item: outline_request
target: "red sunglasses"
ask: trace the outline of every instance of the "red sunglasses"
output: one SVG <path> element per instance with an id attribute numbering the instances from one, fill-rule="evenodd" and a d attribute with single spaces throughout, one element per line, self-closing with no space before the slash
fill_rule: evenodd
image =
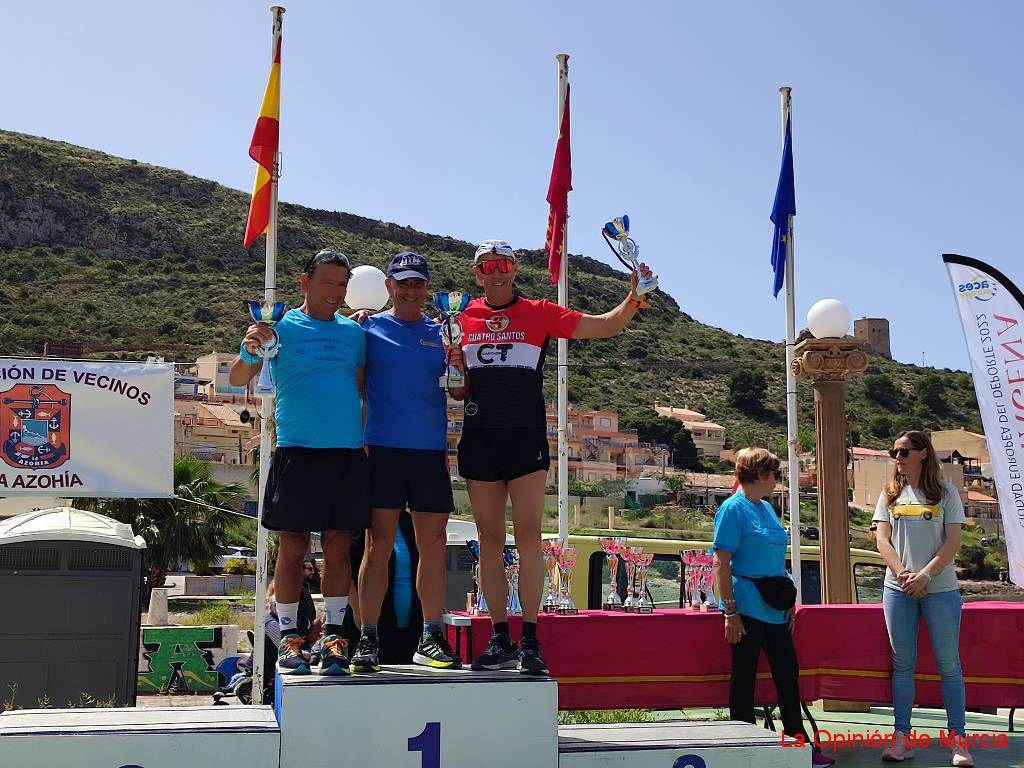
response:
<path id="1" fill-rule="evenodd" d="M 496 272 L 507 273 L 511 271 L 515 261 L 512 259 L 504 259 L 484 260 L 475 265 L 483 275 L 490 275 Z"/>

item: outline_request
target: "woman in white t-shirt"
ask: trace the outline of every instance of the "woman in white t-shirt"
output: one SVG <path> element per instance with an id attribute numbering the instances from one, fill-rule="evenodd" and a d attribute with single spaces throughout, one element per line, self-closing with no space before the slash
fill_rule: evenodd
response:
<path id="1" fill-rule="evenodd" d="M 895 724 L 895 742 L 883 752 L 883 761 L 901 761 L 915 756 L 905 737 L 911 730 L 918 629 L 923 615 L 940 675 L 949 731 L 959 737 L 950 757 L 952 766 L 973 766 L 965 741 L 965 691 L 959 656 L 959 641 L 962 601 L 953 563 L 961 542 L 961 529 L 966 520 L 958 489 L 941 478 L 939 464 L 929 437 L 920 431 L 906 431 L 898 436 L 890 453 L 895 462 L 894 474 L 880 495 L 873 519 L 877 524 L 877 548 L 887 567 L 883 598 L 883 609 L 892 651 L 893 666 L 892 689 Z"/>

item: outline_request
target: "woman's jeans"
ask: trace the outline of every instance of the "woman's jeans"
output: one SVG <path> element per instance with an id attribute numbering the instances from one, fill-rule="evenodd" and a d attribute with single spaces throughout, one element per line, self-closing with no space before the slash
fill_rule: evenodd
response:
<path id="1" fill-rule="evenodd" d="M 796 653 L 788 623 L 772 624 L 741 614 L 741 618 L 745 631 L 739 643 L 731 646 L 732 666 L 729 693 L 730 719 L 755 723 L 755 705 L 754 698 L 758 660 L 762 650 L 765 652 L 776 688 L 779 708 L 785 734 L 791 736 L 803 735 L 806 740 L 811 741 L 803 726 L 800 707 L 799 678 L 799 668 Z"/>
<path id="2" fill-rule="evenodd" d="M 962 602 L 959 590 L 929 594 L 922 598 L 914 598 L 901 591 L 885 586 L 883 597 L 883 609 L 891 646 L 893 664 L 892 691 L 896 730 L 905 734 L 911 731 L 911 713 L 915 696 L 914 670 L 917 657 L 917 643 L 920 618 L 924 616 L 941 680 L 942 697 L 947 712 L 948 730 L 961 735 L 965 735 L 965 691 L 959 656 L 959 642 Z"/>

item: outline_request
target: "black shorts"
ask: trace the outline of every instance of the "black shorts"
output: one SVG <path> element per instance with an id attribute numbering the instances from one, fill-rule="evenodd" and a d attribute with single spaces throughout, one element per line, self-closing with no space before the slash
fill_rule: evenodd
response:
<path id="1" fill-rule="evenodd" d="M 404 509 L 408 503 L 409 511 L 448 514 L 455 510 L 446 450 L 425 450 L 370 446 L 369 453 L 371 508 Z"/>
<path id="2" fill-rule="evenodd" d="M 508 482 L 539 470 L 547 471 L 550 467 L 549 447 L 545 428 L 499 428 L 464 431 L 458 446 L 458 473 L 462 478 L 489 482 L 501 481 Z"/>
<path id="3" fill-rule="evenodd" d="M 321 532 L 331 530 L 359 530 L 369 526 L 370 518 L 368 462 L 363 449 L 280 447 L 274 452 L 265 492 L 262 525 L 269 530 L 292 532 Z"/>

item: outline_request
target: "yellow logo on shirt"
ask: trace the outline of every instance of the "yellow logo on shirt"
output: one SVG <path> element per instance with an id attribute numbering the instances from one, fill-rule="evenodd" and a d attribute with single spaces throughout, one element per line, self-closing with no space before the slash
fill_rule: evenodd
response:
<path id="1" fill-rule="evenodd" d="M 894 518 L 905 517 L 915 517 L 929 520 L 941 517 L 941 510 L 939 505 L 904 504 L 894 506 L 891 510 L 891 514 Z"/>

